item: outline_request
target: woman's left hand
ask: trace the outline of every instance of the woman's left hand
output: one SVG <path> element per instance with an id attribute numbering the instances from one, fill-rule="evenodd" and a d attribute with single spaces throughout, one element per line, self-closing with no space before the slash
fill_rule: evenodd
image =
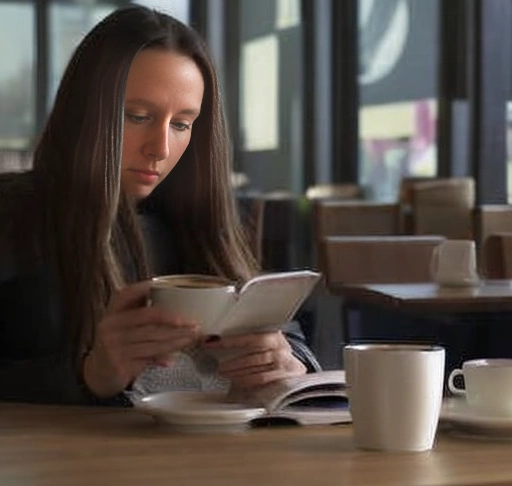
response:
<path id="1" fill-rule="evenodd" d="M 230 379 L 233 387 L 239 389 L 248 389 L 260 386 L 283 378 L 302 375 L 306 373 L 307 369 L 292 353 L 292 348 L 281 331 L 230 336 L 224 336 L 218 340 L 205 342 L 206 349 L 232 351 L 236 354 L 234 358 L 223 360 L 219 363 L 219 373 L 226 378 Z"/>

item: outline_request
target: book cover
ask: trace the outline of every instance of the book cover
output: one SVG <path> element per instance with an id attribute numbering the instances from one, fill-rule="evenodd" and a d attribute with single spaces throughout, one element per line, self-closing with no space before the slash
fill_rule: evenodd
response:
<path id="1" fill-rule="evenodd" d="M 321 277 L 320 273 L 308 270 L 296 270 L 298 271 L 278 272 L 258 275 L 245 283 L 236 293 L 232 303 L 227 310 L 217 321 L 214 326 L 218 334 L 240 334 L 260 330 L 278 329 L 283 324 L 291 320 L 296 312 L 313 290 Z"/>

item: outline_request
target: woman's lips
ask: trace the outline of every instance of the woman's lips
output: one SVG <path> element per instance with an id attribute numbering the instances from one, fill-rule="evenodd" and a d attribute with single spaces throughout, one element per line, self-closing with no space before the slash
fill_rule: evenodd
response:
<path id="1" fill-rule="evenodd" d="M 131 169 L 131 171 L 139 181 L 146 184 L 151 184 L 158 180 L 159 175 L 158 171 L 145 170 L 141 170 Z"/>

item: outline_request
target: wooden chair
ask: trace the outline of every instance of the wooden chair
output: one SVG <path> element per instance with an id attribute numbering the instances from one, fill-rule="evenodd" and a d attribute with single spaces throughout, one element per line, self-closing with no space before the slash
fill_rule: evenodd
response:
<path id="1" fill-rule="evenodd" d="M 416 184 L 423 182 L 429 182 L 433 181 L 438 180 L 437 178 L 422 176 L 409 176 L 401 178 L 399 188 L 399 202 L 403 205 L 410 205 L 412 204 L 414 188 Z"/>
<path id="2" fill-rule="evenodd" d="M 379 203 L 363 201 L 359 202 L 339 201 L 317 201 L 313 206 L 314 229 L 319 238 L 336 235 L 342 236 L 387 235 L 399 234 L 400 229 L 400 206 L 395 203 Z"/>
<path id="3" fill-rule="evenodd" d="M 12 150 L 2 149 L 0 152 L 0 172 L 17 172 L 29 170 L 32 166 L 33 160 L 33 155 L 31 152 L 23 150 Z"/>
<path id="4" fill-rule="evenodd" d="M 312 223 L 313 239 L 315 250 L 315 260 L 321 265 L 322 252 L 319 247 L 323 239 L 329 236 L 359 236 L 396 235 L 401 232 L 401 215 L 400 206 L 395 203 L 379 203 L 364 201 L 359 202 L 337 201 L 332 200 L 326 201 L 319 200 L 314 202 L 312 212 Z"/>
<path id="5" fill-rule="evenodd" d="M 494 279 L 512 279 L 512 232 L 502 232 L 500 233 L 493 233 L 487 236 L 482 247 L 481 273 L 485 278 Z"/>
<path id="6" fill-rule="evenodd" d="M 412 229 L 413 234 L 421 235 L 430 234 L 442 235 L 452 239 L 473 239 L 473 211 L 475 204 L 475 186 L 473 178 L 447 178 L 414 183 L 411 187 Z"/>
<path id="7" fill-rule="evenodd" d="M 323 271 L 326 278 L 327 285 L 338 284 L 423 282 L 431 280 L 430 271 L 430 261 L 434 248 L 447 238 L 439 235 L 396 235 L 394 236 L 374 236 L 344 237 L 336 236 L 324 238 L 321 245 L 324 256 L 325 267 Z"/>
<path id="8" fill-rule="evenodd" d="M 434 248 L 446 238 L 439 235 L 424 236 L 412 235 L 397 235 L 393 236 L 325 237 L 321 243 L 321 260 L 324 265 L 322 269 L 327 289 L 335 285 L 344 284 L 423 282 L 431 280 L 430 269 L 430 262 Z M 350 342 L 350 303 L 342 302 L 342 323 L 345 342 Z"/>
<path id="9" fill-rule="evenodd" d="M 260 265 L 262 264 L 264 215 L 265 203 L 264 199 L 256 196 L 237 196 L 237 204 L 243 229 L 250 247 L 254 256 Z"/>
<path id="10" fill-rule="evenodd" d="M 412 206 L 414 186 L 420 182 L 427 182 L 437 180 L 433 177 L 419 176 L 406 176 L 401 179 L 399 187 L 398 201 L 401 206 L 402 214 L 402 232 L 405 234 L 414 234 Z"/>
<path id="11" fill-rule="evenodd" d="M 491 235 L 495 233 L 503 233 L 512 232 L 512 205 L 488 204 L 475 207 L 473 214 L 473 218 L 474 238 L 476 242 L 479 253 L 479 259 L 482 266 L 485 256 L 483 253 L 486 239 Z"/>
<path id="12" fill-rule="evenodd" d="M 296 233 L 298 225 L 298 197 L 294 194 L 283 191 L 277 191 L 270 193 L 265 193 L 261 196 L 264 201 L 264 211 L 262 235 L 262 268 L 266 271 L 284 271 L 289 270 L 294 267 L 297 249 Z"/>

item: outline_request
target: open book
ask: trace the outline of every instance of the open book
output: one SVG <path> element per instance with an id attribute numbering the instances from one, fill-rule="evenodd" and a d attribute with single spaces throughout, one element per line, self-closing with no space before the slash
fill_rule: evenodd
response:
<path id="1" fill-rule="evenodd" d="M 171 425 L 175 428 L 186 432 L 209 431 L 240 430 L 248 426 L 289 425 L 293 424 L 308 425 L 335 424 L 352 422 L 345 393 L 345 371 L 321 371 L 278 381 L 259 387 L 258 391 L 252 391 L 249 395 L 236 393 L 191 391 L 168 391 L 131 398 L 136 409 L 155 418 L 157 422 Z"/>
<path id="2" fill-rule="evenodd" d="M 271 424 L 278 419 L 285 421 L 292 421 L 302 425 L 345 423 L 351 422 L 351 417 L 348 407 L 345 382 L 345 372 L 340 370 L 322 371 L 276 381 L 243 395 L 232 393 L 228 396 L 228 401 L 242 402 L 248 405 L 264 407 L 267 413 L 252 421 L 257 425 Z"/>
<path id="3" fill-rule="evenodd" d="M 217 320 L 213 327 L 218 334 L 239 334 L 259 330 L 277 329 L 283 324 L 291 320 L 299 308 L 310 294 L 321 277 L 320 273 L 308 270 L 298 270 L 296 271 L 278 272 L 259 275 L 249 280 L 239 289 L 235 293 L 232 300 L 227 309 Z"/>

